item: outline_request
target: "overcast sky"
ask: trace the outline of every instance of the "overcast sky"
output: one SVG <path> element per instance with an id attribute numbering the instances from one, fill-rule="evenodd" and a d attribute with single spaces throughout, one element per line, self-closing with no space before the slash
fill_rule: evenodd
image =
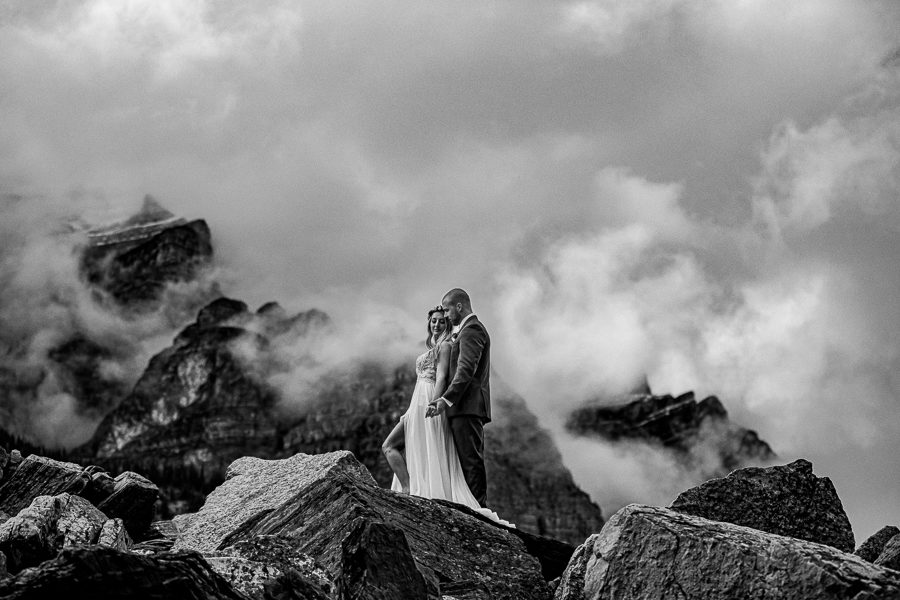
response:
<path id="1" fill-rule="evenodd" d="M 736 422 L 756 429 L 784 460 L 809 457 L 817 474 L 832 477 L 860 541 L 886 523 L 900 524 L 900 269 L 900 3 L 890 0 L 650 0 L 562 2 L 247 2 L 163 0 L 30 1 L 0 3 L 0 192 L 25 196 L 27 203 L 0 207 L 7 234 L 71 214 L 102 223 L 130 213 L 148 192 L 179 216 L 206 218 L 211 227 L 224 290 L 254 306 L 273 299 L 296 311 L 316 305 L 346 322 L 364 319 L 377 348 L 379 324 L 418 329 L 425 312 L 449 287 L 464 286 L 493 334 L 495 365 L 554 431 L 560 415 L 587 396 L 616 392 L 645 372 L 658 393 L 718 394 Z M 608 481 L 623 474 L 611 451 L 564 444 L 565 457 L 582 485 L 602 504 L 629 501 L 668 502 L 643 486 Z M 17 255 L 0 240 L 6 282 L 12 272 L 30 293 L 73 264 L 46 248 Z"/>

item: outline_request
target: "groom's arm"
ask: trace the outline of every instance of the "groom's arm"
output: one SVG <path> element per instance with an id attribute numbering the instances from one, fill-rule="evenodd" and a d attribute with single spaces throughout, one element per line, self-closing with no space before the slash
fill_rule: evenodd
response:
<path id="1" fill-rule="evenodd" d="M 460 347 L 457 368 L 450 385 L 441 397 L 451 405 L 456 404 L 472 380 L 487 341 L 486 331 L 478 325 L 472 325 L 464 328 L 460 333 L 459 338 Z"/>

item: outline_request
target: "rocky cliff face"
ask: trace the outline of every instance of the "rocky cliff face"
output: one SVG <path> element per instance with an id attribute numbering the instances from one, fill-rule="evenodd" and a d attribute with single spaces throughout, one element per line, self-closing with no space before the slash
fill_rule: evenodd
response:
<path id="1" fill-rule="evenodd" d="M 222 298 L 201 310 L 196 321 L 178 335 L 173 345 L 154 357 L 132 393 L 101 424 L 91 444 L 82 451 L 111 469 L 132 469 L 148 473 L 160 486 L 171 513 L 198 508 L 204 493 L 222 481 L 227 464 L 239 456 L 282 457 L 298 452 L 321 453 L 342 449 L 352 450 L 381 486 L 389 486 L 392 475 L 381 453 L 381 443 L 408 407 L 415 381 L 413 363 L 388 370 L 376 364 L 362 364 L 317 380 L 315 398 L 301 411 L 283 409 L 276 391 L 265 382 L 270 369 L 278 369 L 280 339 L 326 332 L 331 323 L 325 314 L 314 310 L 290 317 L 272 303 L 251 314 L 243 302 Z M 603 526 L 601 510 L 576 486 L 548 434 L 542 430 L 521 399 L 498 380 L 494 388 L 496 420 L 486 428 L 487 466 L 489 473 L 489 500 L 492 508 L 527 531 L 576 542 Z M 254 362 L 248 364 L 245 354 L 252 345 Z"/>
<path id="2" fill-rule="evenodd" d="M 164 298 L 170 286 L 196 281 L 205 268 L 209 267 L 212 255 L 210 232 L 206 223 L 201 220 L 186 222 L 180 219 L 166 218 L 154 203 L 145 203 L 144 210 L 120 228 L 113 228 L 103 235 L 103 244 L 90 246 L 84 250 L 81 262 L 82 275 L 87 283 L 106 298 L 110 298 L 107 308 L 125 315 L 159 309 L 165 310 L 167 321 L 173 324 L 181 324 L 206 302 L 220 294 L 215 284 L 203 284 L 181 293 Z M 104 371 L 103 365 L 114 359 L 116 350 L 84 336 L 77 336 L 51 350 L 48 363 L 67 392 L 77 399 L 82 410 L 102 415 L 116 406 L 128 393 L 131 384 Z"/>
<path id="3" fill-rule="evenodd" d="M 148 196 L 139 212 L 124 222 L 88 231 L 89 245 L 82 254 L 80 265 L 82 275 L 89 285 L 109 295 L 115 303 L 130 310 L 146 310 L 156 308 L 160 305 L 165 288 L 173 284 L 195 281 L 210 264 L 213 253 L 210 230 L 204 220 L 186 221 L 173 215 Z M 212 287 L 198 294 L 194 301 L 207 302 L 219 293 Z M 182 308 L 194 312 L 199 306 Z"/>
<path id="4" fill-rule="evenodd" d="M 750 464 L 757 464 L 773 460 L 776 456 L 767 443 L 759 438 L 756 432 L 739 426 L 731 422 L 721 401 L 713 395 L 697 402 L 692 391 L 678 396 L 651 394 L 648 385 L 642 392 L 615 399 L 597 399 L 589 402 L 572 413 L 567 421 L 566 428 L 576 435 L 599 437 L 611 441 L 626 439 L 642 441 L 663 447 L 674 453 L 691 469 L 699 471 L 703 478 L 722 476 L 735 469 Z"/>

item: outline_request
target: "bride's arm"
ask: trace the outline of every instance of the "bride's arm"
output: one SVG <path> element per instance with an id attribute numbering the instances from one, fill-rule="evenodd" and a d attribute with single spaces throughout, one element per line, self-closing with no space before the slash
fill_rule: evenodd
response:
<path id="1" fill-rule="evenodd" d="M 436 377 L 434 398 L 440 398 L 446 390 L 450 383 L 449 376 L 450 343 L 441 343 L 438 352 L 436 371 Z"/>

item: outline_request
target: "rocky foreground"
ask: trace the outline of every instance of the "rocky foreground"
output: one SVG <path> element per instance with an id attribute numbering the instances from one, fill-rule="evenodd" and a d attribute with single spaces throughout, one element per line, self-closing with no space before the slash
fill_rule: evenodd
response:
<path id="1" fill-rule="evenodd" d="M 149 522 L 158 491 L 153 483 L 135 473 L 109 474 L 101 470 L 35 456 L 0 455 L 4 468 L 0 492 L 0 598 L 193 598 L 334 600 L 355 599 L 489 599 L 544 600 L 697 598 L 834 599 L 900 598 L 900 530 L 890 525 L 853 551 L 853 533 L 831 481 L 815 476 L 807 460 L 765 469 L 743 469 L 684 492 L 669 508 L 635 505 L 625 507 L 578 547 L 498 524 L 462 506 L 394 493 L 378 486 L 366 468 L 348 451 L 315 455 L 299 454 L 276 461 L 244 456 L 230 464 L 225 482 L 209 494 L 201 510 L 166 521 Z"/>

